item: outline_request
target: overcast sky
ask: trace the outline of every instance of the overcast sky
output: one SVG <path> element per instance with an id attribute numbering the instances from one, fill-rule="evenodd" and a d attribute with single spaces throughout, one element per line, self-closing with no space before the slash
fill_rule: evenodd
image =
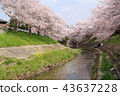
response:
<path id="1" fill-rule="evenodd" d="M 87 19 L 88 16 L 91 15 L 91 9 L 95 8 L 98 3 L 98 1 L 96 0 L 41 0 L 41 3 L 49 7 L 51 10 L 62 18 L 64 19 L 64 20 L 67 24 L 68 25 L 73 25 L 77 22 L 84 19 Z M 0 19 L 9 20 L 9 17 L 2 12 L 0 10 Z"/>

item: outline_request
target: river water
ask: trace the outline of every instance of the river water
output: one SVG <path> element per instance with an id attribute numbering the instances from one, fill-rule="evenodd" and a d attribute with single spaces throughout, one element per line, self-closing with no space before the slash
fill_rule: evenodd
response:
<path id="1" fill-rule="evenodd" d="M 41 75 L 37 75 L 33 77 L 27 79 L 34 80 L 89 80 L 91 78 L 92 66 L 94 64 L 94 60 L 93 55 L 91 51 L 84 50 L 82 54 L 78 56 L 73 60 L 68 63 L 61 66 L 56 67 L 51 69 L 51 70 L 48 71 L 40 74 Z"/>

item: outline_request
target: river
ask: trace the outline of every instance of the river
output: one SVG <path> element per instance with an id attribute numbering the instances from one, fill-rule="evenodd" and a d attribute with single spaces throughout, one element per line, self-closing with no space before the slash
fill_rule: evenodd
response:
<path id="1" fill-rule="evenodd" d="M 68 63 L 61 66 L 60 66 L 53 68 L 50 70 L 46 72 L 42 73 L 39 75 L 33 76 L 35 77 L 32 77 L 27 79 L 34 80 L 90 80 L 91 78 L 92 66 L 94 63 L 93 53 L 90 51 L 84 50 L 82 54 L 78 56 Z"/>

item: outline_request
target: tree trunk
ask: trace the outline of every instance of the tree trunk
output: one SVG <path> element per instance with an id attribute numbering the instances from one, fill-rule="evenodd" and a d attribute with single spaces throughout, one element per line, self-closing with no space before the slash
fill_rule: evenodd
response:
<path id="1" fill-rule="evenodd" d="M 14 30 L 13 28 L 14 32 L 17 32 L 18 24 L 18 20 L 16 20 L 18 19 L 14 20 Z"/>
<path id="2" fill-rule="evenodd" d="M 29 30 L 29 34 L 32 34 L 31 27 L 30 25 L 28 29 Z"/>
<path id="3" fill-rule="evenodd" d="M 41 32 L 37 31 L 37 34 L 40 35 L 40 33 Z"/>
<path id="4" fill-rule="evenodd" d="M 66 46 L 69 47 L 70 47 L 70 41 L 69 39 L 66 43 Z"/>

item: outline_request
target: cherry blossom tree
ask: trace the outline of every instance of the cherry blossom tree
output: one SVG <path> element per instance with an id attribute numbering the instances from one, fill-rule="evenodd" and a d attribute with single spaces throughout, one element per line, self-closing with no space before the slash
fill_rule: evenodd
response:
<path id="1" fill-rule="evenodd" d="M 81 41 L 79 42 L 83 41 L 86 36 L 91 35 L 90 31 L 92 27 L 90 24 L 89 20 L 84 20 L 80 22 L 79 22 L 72 28 L 71 29 L 71 34 L 69 35 L 69 39 L 73 42 L 78 42 Z"/>
<path id="2" fill-rule="evenodd" d="M 120 9 L 119 11 L 120 7 L 120 0 L 104 0 L 106 1 L 102 1 L 103 5 L 96 6 L 98 7 L 94 9 L 93 12 L 93 16 L 95 19 L 96 20 L 93 24 L 94 28 L 97 28 L 94 26 L 98 26 L 100 28 L 95 31 L 97 32 L 94 32 L 93 36 L 96 37 L 98 37 L 98 40 L 104 40 L 109 37 L 113 34 L 120 24 Z"/>
<path id="3" fill-rule="evenodd" d="M 20 18 L 25 20 L 23 21 L 25 22 L 29 25 L 31 25 L 31 27 L 35 27 L 39 36 L 39 34 L 42 35 L 47 36 L 52 38 L 56 40 L 62 40 L 62 37 L 63 39 L 66 35 L 67 27 L 63 20 L 55 14 L 47 7 L 41 4 L 37 4 L 39 5 L 34 6 L 33 10 L 32 8 L 31 11 L 26 11 L 27 13 L 30 12 L 29 13 L 26 17 L 22 18 L 24 17 Z M 31 18 L 31 20 L 28 19 Z"/>
<path id="4" fill-rule="evenodd" d="M 92 10 L 92 14 L 87 20 L 83 21 L 82 21 L 78 23 L 72 28 L 71 33 L 68 37 L 70 37 L 70 41 L 73 42 L 71 41 L 82 42 L 87 35 L 91 36 L 91 39 L 95 37 L 96 37 L 98 41 L 101 41 L 106 39 L 110 37 L 120 25 L 120 0 L 105 0 L 103 1 L 104 0 L 100 1 L 102 4 L 97 6 L 96 8 Z"/>
<path id="5" fill-rule="evenodd" d="M 15 29 L 16 32 L 17 25 L 19 21 L 22 24 L 26 24 L 30 27 L 29 28 L 31 34 L 31 30 L 32 26 L 37 31 L 38 35 L 42 35 L 47 36 L 56 40 L 62 40 L 66 35 L 67 27 L 63 20 L 60 18 L 55 14 L 47 7 L 39 3 L 40 0 L 1 0 L 0 3 L 1 4 L 3 5 L 3 11 L 15 21 L 14 26 L 16 26 Z"/>
<path id="6" fill-rule="evenodd" d="M 2 9 L 10 18 L 14 20 L 14 31 L 17 31 L 17 27 L 20 22 L 21 22 L 19 16 L 26 15 L 24 13 L 24 9 L 30 9 L 35 6 L 33 5 L 37 5 L 35 4 L 39 3 L 40 0 L 0 0 L 0 4 L 2 5 Z"/>

